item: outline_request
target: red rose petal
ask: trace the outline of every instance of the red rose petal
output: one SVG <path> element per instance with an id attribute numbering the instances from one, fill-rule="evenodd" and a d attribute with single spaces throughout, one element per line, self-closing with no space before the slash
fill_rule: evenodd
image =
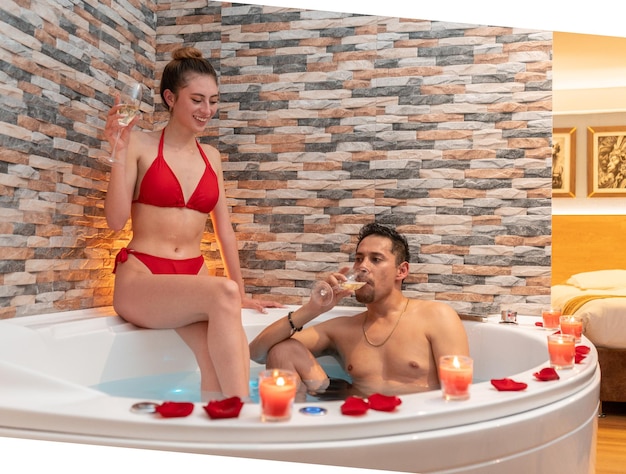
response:
<path id="1" fill-rule="evenodd" d="M 210 419 L 227 418 L 237 418 L 243 406 L 243 403 L 239 397 L 230 397 L 223 400 L 211 400 L 208 404 L 203 407 Z"/>
<path id="2" fill-rule="evenodd" d="M 543 322 L 535 322 L 535 326 L 539 327 L 543 327 Z"/>
<path id="3" fill-rule="evenodd" d="M 368 399 L 369 405 L 373 410 L 389 412 L 395 410 L 395 408 L 401 404 L 400 398 L 393 396 L 388 396 L 380 394 L 372 394 Z"/>
<path id="4" fill-rule="evenodd" d="M 360 397 L 350 396 L 345 401 L 341 406 L 341 413 L 345 415 L 352 416 L 357 416 L 365 414 L 369 408 L 369 403 Z"/>
<path id="5" fill-rule="evenodd" d="M 588 346 L 580 345 L 575 347 L 576 354 L 586 355 L 590 352 L 590 348 Z"/>
<path id="6" fill-rule="evenodd" d="M 492 379 L 491 384 L 499 391 L 519 391 L 523 390 L 527 388 L 527 384 L 522 382 L 518 382 L 513 380 L 509 378 L 505 378 L 501 379 Z"/>
<path id="7" fill-rule="evenodd" d="M 194 408 L 194 404 L 190 402 L 178 402 L 166 401 L 156 407 L 156 412 L 165 418 L 185 417 L 191 414 Z"/>
<path id="8" fill-rule="evenodd" d="M 580 345 L 575 347 L 575 363 L 581 363 L 586 357 L 589 353 L 590 352 L 590 348 L 588 346 Z"/>
<path id="9" fill-rule="evenodd" d="M 541 381 L 548 381 L 557 380 L 560 378 L 558 374 L 554 368 L 549 367 L 541 369 L 539 372 L 534 373 L 535 378 Z"/>

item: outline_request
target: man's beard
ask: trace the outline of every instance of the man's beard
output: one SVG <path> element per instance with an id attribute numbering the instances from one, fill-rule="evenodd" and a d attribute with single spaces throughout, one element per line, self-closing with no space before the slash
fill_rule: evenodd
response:
<path id="1" fill-rule="evenodd" d="M 374 301 L 374 293 L 373 288 L 368 288 L 367 285 L 358 290 L 355 293 L 355 298 L 359 303 L 366 304 L 370 303 Z"/>

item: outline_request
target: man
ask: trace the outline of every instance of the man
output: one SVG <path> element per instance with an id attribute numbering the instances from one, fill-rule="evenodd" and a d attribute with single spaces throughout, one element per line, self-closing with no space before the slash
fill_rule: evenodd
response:
<path id="1" fill-rule="evenodd" d="M 341 282 L 345 281 L 347 268 L 328 277 L 327 281 L 333 288 L 333 302 L 323 307 L 313 298 L 303 306 L 271 324 L 250 343 L 251 358 L 259 363 L 265 363 L 268 368 L 279 368 L 295 370 L 310 392 L 322 392 L 330 385 L 330 379 L 315 358 L 324 355 L 335 355 L 351 380 L 348 394 L 366 396 L 376 393 L 395 395 L 439 389 L 438 362 L 441 355 L 469 355 L 469 347 L 463 324 L 454 309 L 442 302 L 409 299 L 402 294 L 402 284 L 409 272 L 409 251 L 406 239 L 391 228 L 377 224 L 367 224 L 360 230 L 355 256 L 354 269 L 362 273 L 366 284 L 355 291 L 356 300 L 365 304 L 367 310 L 356 315 L 333 318 L 301 329 L 308 323 L 331 308 L 352 291 L 340 289 Z"/>

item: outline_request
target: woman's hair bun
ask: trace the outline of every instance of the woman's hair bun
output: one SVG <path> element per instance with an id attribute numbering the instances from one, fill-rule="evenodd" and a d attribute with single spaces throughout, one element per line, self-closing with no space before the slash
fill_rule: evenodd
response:
<path id="1" fill-rule="evenodd" d="M 177 49 L 172 52 L 172 57 L 174 60 L 191 59 L 202 59 L 203 57 L 201 51 L 193 47 L 182 47 Z"/>

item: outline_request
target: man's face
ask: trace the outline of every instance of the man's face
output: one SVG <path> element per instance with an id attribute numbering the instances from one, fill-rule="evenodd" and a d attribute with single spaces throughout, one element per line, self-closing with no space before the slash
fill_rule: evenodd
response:
<path id="1" fill-rule="evenodd" d="M 385 296 L 394 289 L 398 276 L 398 267 L 396 263 L 396 258 L 392 251 L 392 243 L 390 239 L 376 235 L 371 235 L 366 237 L 360 242 L 355 255 L 355 259 L 354 268 L 367 270 L 367 275 L 365 278 L 367 284 L 355 292 L 356 300 L 365 304 L 373 302 Z"/>

